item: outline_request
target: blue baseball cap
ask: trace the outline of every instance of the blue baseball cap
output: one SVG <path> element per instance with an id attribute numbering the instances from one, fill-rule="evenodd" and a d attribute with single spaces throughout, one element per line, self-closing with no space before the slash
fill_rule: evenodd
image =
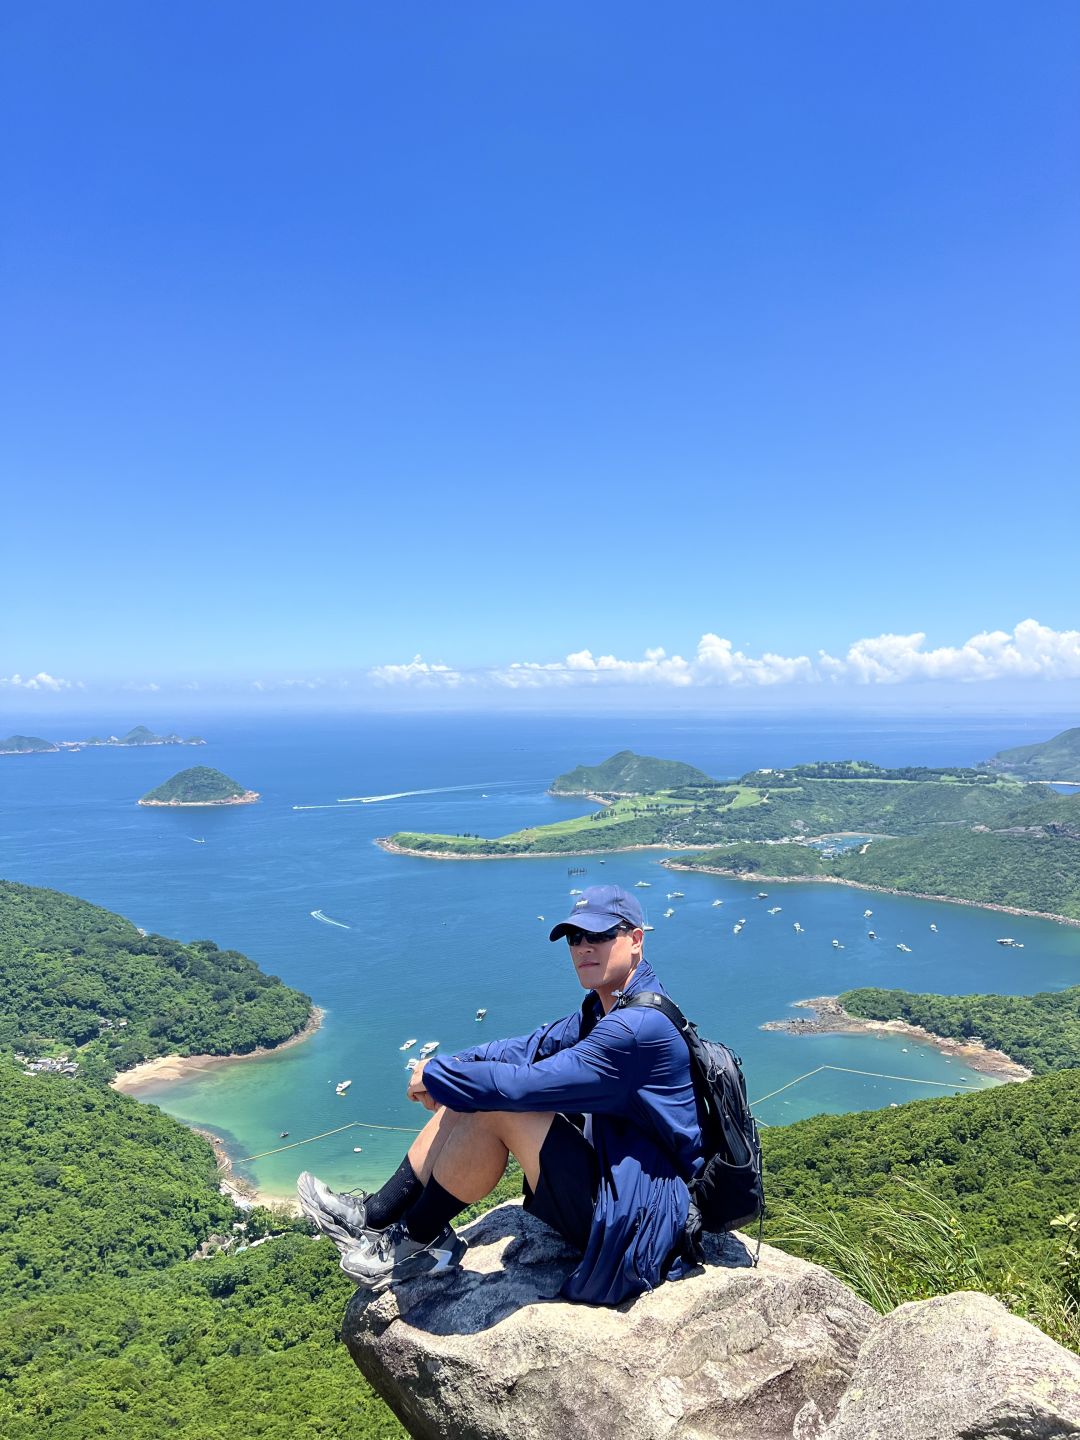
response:
<path id="1" fill-rule="evenodd" d="M 630 892 L 616 885 L 603 885 L 586 888 L 576 902 L 567 920 L 555 926 L 550 933 L 549 940 L 555 941 L 561 938 L 571 929 L 579 929 L 598 934 L 624 922 L 636 928 L 643 927 L 644 917 L 640 904 Z"/>

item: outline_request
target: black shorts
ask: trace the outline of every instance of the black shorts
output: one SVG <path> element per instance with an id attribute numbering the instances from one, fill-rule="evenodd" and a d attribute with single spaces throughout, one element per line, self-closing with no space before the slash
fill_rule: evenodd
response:
<path id="1" fill-rule="evenodd" d="M 553 1228 L 578 1250 L 584 1252 L 591 1229 L 594 1206 L 599 1187 L 599 1170 L 596 1153 L 581 1131 L 565 1114 L 555 1114 L 539 1155 L 539 1178 L 535 1191 L 524 1181 L 524 1205 L 527 1210 Z"/>

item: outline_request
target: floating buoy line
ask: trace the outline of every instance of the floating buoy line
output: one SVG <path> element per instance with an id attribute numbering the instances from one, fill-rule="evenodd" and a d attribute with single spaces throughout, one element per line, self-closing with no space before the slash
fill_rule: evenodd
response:
<path id="1" fill-rule="evenodd" d="M 904 1076 L 825 1064 L 796 1077 L 783 1085 L 751 1102 L 751 1109 L 756 1107 L 786 1090 L 822 1072 L 832 1071 L 953 1090 L 960 1089 L 956 1082 L 937 1081 L 909 1076 Z M 421 1132 L 415 1128 L 360 1121 L 354 1121 L 327 1131 L 281 1146 L 241 1158 L 234 1163 L 242 1164 L 309 1144 L 353 1128 L 362 1128 L 415 1135 Z M 758 1121 L 765 1128 L 770 1128 L 766 1122 Z"/>

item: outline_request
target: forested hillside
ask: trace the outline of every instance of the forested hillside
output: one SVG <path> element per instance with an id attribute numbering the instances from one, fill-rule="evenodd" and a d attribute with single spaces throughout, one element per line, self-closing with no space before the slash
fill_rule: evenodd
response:
<path id="1" fill-rule="evenodd" d="M 332 1440 L 379 1440 L 404 1433 L 355 1370 L 338 1338 L 340 1316 L 353 1287 L 339 1272 L 334 1248 L 303 1233 L 282 1236 L 239 1255 L 192 1262 L 185 1258 L 214 1230 L 229 1234 L 238 1212 L 219 1192 L 209 1144 L 155 1108 L 74 1079 L 49 1075 L 23 1076 L 0 1057 L 0 1396 L 0 1434 L 7 1440 L 82 1440 L 99 1435 L 114 1440 L 249 1440 L 290 1440 L 306 1434 Z"/>
<path id="2" fill-rule="evenodd" d="M 938 1035 L 964 1039 L 976 1037 L 1040 1074 L 1069 1067 L 1080 1067 L 1080 985 L 1060 991 L 1021 996 L 984 994 L 951 996 L 862 987 L 842 994 L 839 1001 L 849 1013 L 863 1018 L 883 1020 L 901 1019 Z"/>
<path id="3" fill-rule="evenodd" d="M 679 861 L 681 865 L 740 876 L 829 877 L 910 893 L 959 898 L 1080 919 L 1080 837 L 1040 827 L 1013 834 L 947 828 L 915 837 L 876 839 L 862 854 L 858 848 L 830 858 L 813 848 L 796 844 L 780 845 L 749 842 L 703 851 Z M 1069 827 L 1080 826 L 1080 803 L 1069 799 Z"/>
<path id="4" fill-rule="evenodd" d="M 87 1073 L 101 1076 L 146 1058 L 171 1052 L 225 1054 L 278 1044 L 302 1028 L 311 1013 L 311 999 L 263 972 L 246 956 L 204 940 L 187 945 L 156 935 L 143 936 L 132 923 L 104 909 L 58 892 L 0 881 L 0 1047 L 36 1054 L 60 1047 L 83 1047 L 79 1058 Z"/>

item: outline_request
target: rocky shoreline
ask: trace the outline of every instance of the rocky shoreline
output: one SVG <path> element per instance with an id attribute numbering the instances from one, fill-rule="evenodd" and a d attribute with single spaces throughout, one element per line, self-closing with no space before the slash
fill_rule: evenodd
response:
<path id="1" fill-rule="evenodd" d="M 256 803 L 260 798 L 260 793 L 251 790 L 247 790 L 241 794 L 214 800 L 186 802 L 175 800 L 168 801 L 144 799 L 137 800 L 139 805 L 149 808 L 209 808 Z"/>
<path id="2" fill-rule="evenodd" d="M 931 1045 L 951 1058 L 960 1059 L 972 1069 L 1005 1083 L 1016 1083 L 1029 1079 L 1033 1072 L 1002 1051 L 972 1040 L 964 1041 L 934 1033 L 901 1020 L 880 1021 L 853 1016 L 844 1009 L 837 996 L 821 996 L 793 1002 L 797 1007 L 813 1010 L 813 1017 L 771 1021 L 760 1026 L 762 1030 L 798 1034 L 858 1033 L 871 1034 L 900 1034 Z"/>
<path id="3" fill-rule="evenodd" d="M 670 852 L 677 850 L 695 851 L 714 847 L 701 845 L 689 846 L 679 846 L 668 844 L 643 844 L 613 848 L 583 849 L 548 852 L 536 851 L 512 851 L 480 854 L 421 850 L 399 845 L 390 837 L 377 837 L 373 843 L 389 853 L 427 859 L 455 861 L 503 860 L 544 858 L 571 859 L 588 856 L 625 854 L 640 851 L 656 850 Z"/>

